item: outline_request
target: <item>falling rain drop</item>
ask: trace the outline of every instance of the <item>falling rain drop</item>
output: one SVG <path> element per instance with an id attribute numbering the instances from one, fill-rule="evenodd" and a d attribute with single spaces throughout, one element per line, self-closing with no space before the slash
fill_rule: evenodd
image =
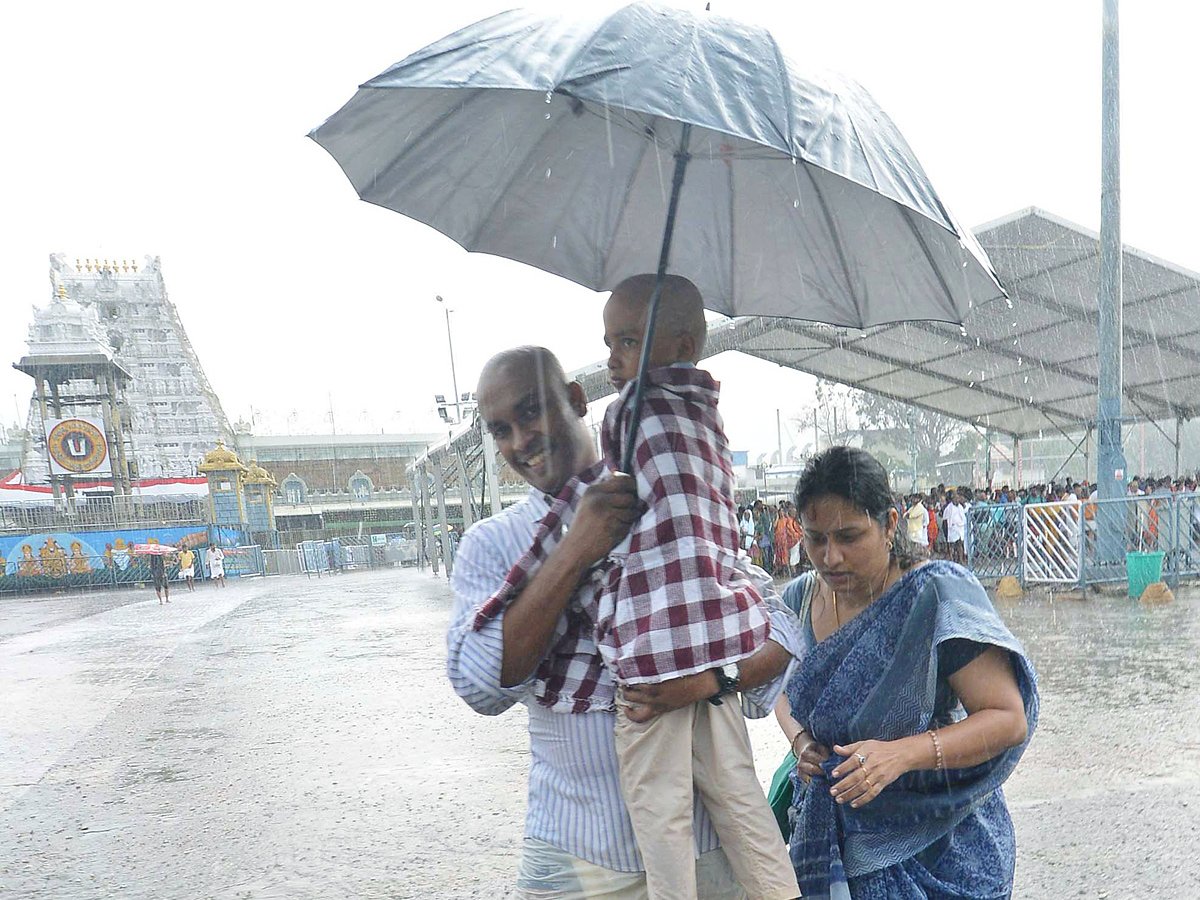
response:
<path id="1" fill-rule="evenodd" d="M 1020 367 L 1023 363 L 1023 358 L 1019 356 L 1018 359 L 1018 366 Z"/>
<path id="2" fill-rule="evenodd" d="M 798 210 L 799 206 L 799 201 L 800 200 L 796 199 L 793 202 L 793 208 Z"/>
<path id="3" fill-rule="evenodd" d="M 545 113 L 544 117 L 546 120 L 550 120 L 551 116 L 552 115 L 548 112 L 546 113 Z"/>
<path id="4" fill-rule="evenodd" d="M 557 246 L 557 237 L 555 234 L 552 238 L 552 248 L 556 248 Z"/>
<path id="5" fill-rule="evenodd" d="M 1025 383 L 1027 384 L 1029 380 L 1029 378 L 1028 376 L 1024 376 L 1023 379 L 1023 383 Z"/>
<path id="6" fill-rule="evenodd" d="M 545 173 L 545 178 L 550 178 L 552 173 L 552 169 L 548 167 Z"/>
<path id="7" fill-rule="evenodd" d="M 1007 296 L 1004 297 L 1008 309 L 1012 309 L 1013 305 L 1012 300 Z"/>
<path id="8" fill-rule="evenodd" d="M 553 91 L 547 91 L 545 97 L 545 102 L 548 104 L 552 103 Z"/>

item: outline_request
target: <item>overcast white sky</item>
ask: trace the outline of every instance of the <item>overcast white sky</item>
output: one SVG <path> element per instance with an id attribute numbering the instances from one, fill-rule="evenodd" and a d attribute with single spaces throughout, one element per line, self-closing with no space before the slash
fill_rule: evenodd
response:
<path id="1" fill-rule="evenodd" d="M 331 395 L 339 431 L 437 430 L 432 395 L 451 392 L 444 317 L 436 293 L 451 301 L 459 390 L 470 390 L 486 358 L 517 343 L 545 343 L 570 370 L 601 358 L 600 295 L 519 264 L 470 254 L 423 225 L 359 201 L 334 161 L 304 135 L 351 97 L 358 84 L 447 32 L 508 7 L 502 1 L 343 3 L 27 3 L 7 7 L 0 51 L 5 130 L 2 177 L 3 322 L 0 332 L 0 419 L 10 421 L 27 404 L 32 382 L 7 366 L 22 355 L 31 306 L 49 300 L 48 254 L 112 259 L 160 255 L 169 292 L 231 420 L 255 414 L 258 431 L 325 431 Z M 1032 204 L 1091 228 L 1099 228 L 1100 0 L 933 2 L 714 2 L 713 11 L 768 25 L 794 56 L 839 69 L 865 84 L 900 127 L 947 205 L 972 227 Z M 1200 188 L 1194 168 L 1200 131 L 1195 114 L 1200 4 L 1143 0 L 1121 8 L 1124 242 L 1194 270 L 1200 268 Z M 723 382 L 722 407 L 733 447 L 757 452 L 775 448 L 775 409 L 787 417 L 810 402 L 806 376 L 728 353 L 707 365 Z"/>

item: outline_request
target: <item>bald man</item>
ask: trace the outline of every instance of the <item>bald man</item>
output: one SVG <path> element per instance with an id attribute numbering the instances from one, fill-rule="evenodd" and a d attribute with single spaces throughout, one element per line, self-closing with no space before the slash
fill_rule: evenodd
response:
<path id="1" fill-rule="evenodd" d="M 511 570 L 533 541 L 554 500 L 582 475 L 595 479 L 601 467 L 586 423 L 586 399 L 578 383 L 568 383 L 555 357 L 544 348 L 522 347 L 496 355 L 485 367 L 478 388 L 480 414 L 504 458 L 532 487 L 523 500 L 469 528 L 460 545 L 452 581 L 455 603 L 448 632 L 447 672 L 457 694 L 479 713 L 497 716 L 521 702 L 527 709 L 531 753 L 525 837 L 518 875 L 518 896 L 556 900 L 564 897 L 647 898 L 644 865 L 620 788 L 614 740 L 613 682 L 603 667 L 591 627 L 575 627 L 581 617 L 568 611 L 578 582 L 623 539 L 641 510 L 632 478 L 604 478 L 582 489 L 566 534 L 511 603 L 476 629 L 477 612 L 503 587 Z M 739 665 L 744 711 L 757 717 L 771 711 L 782 690 L 784 673 L 797 646 L 794 619 L 779 603 L 771 605 L 771 642 Z M 733 900 L 746 896 L 735 879 L 703 803 L 692 800 L 696 825 L 693 850 L 698 897 L 702 900 Z M 720 687 L 712 671 L 664 684 L 632 688 L 626 698 L 637 705 L 629 716 L 642 721 L 715 695 Z M 564 664 L 583 663 L 594 681 L 586 697 L 544 689 Z M 770 577 L 755 571 L 768 591 Z"/>

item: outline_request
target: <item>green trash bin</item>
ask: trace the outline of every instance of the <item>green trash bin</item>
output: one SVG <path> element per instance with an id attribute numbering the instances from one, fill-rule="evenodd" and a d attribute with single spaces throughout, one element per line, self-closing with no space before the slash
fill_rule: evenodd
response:
<path id="1" fill-rule="evenodd" d="M 1148 585 L 1162 580 L 1162 568 L 1164 552 L 1160 551 L 1151 551 L 1147 552 L 1126 552 L 1127 566 L 1128 594 L 1129 598 L 1139 598 Z"/>

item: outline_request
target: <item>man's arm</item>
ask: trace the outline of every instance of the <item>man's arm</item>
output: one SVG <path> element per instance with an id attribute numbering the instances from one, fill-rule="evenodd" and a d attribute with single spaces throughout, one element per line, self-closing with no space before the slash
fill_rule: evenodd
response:
<path id="1" fill-rule="evenodd" d="M 641 509 L 634 478 L 618 473 L 611 478 L 590 486 L 584 494 L 570 527 L 559 544 L 503 614 L 503 658 L 500 677 L 500 686 L 509 687 L 520 683 L 529 677 L 548 650 L 557 625 L 579 582 L 588 569 L 620 543 L 640 514 Z"/>
<path id="2" fill-rule="evenodd" d="M 773 710 L 786 685 L 794 660 L 801 652 L 796 616 L 785 605 L 774 587 L 773 579 L 762 569 L 750 563 L 744 552 L 738 556 L 738 565 L 753 581 L 767 607 L 770 624 L 769 640 L 755 653 L 739 662 L 739 684 L 743 713 L 749 718 L 762 718 Z M 668 711 L 708 699 L 718 691 L 716 675 L 711 670 L 656 684 L 627 685 L 623 689 L 625 699 L 635 707 L 627 713 L 632 721 L 643 722 Z"/>

